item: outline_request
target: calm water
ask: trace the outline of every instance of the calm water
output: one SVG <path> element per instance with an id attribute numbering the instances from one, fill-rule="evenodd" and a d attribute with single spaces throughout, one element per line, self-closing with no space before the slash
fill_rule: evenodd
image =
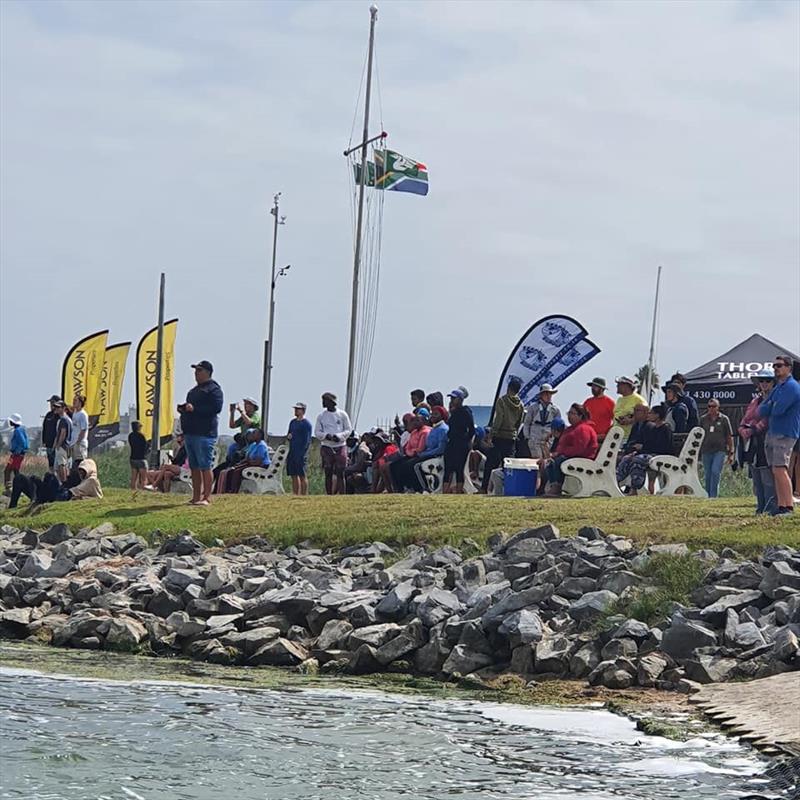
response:
<path id="1" fill-rule="evenodd" d="M 638 733 L 628 720 L 601 710 L 569 710 L 476 703 L 370 693 L 305 690 L 256 691 L 173 683 L 121 682 L 49 676 L 4 667 L 0 671 L 0 797 L 45 800 L 264 800 L 434 799 L 503 798 L 547 800 L 653 799 L 723 800 L 740 798 L 764 785 L 764 762 L 734 743 L 713 735 L 680 744 Z"/>

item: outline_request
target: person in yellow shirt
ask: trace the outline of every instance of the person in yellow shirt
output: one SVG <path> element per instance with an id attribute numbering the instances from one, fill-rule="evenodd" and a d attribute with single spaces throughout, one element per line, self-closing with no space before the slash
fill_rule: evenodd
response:
<path id="1" fill-rule="evenodd" d="M 616 377 L 616 388 L 619 396 L 616 401 L 614 413 L 614 423 L 623 427 L 625 439 L 629 437 L 633 421 L 633 412 L 635 407 L 640 404 L 646 405 L 646 401 L 641 395 L 636 392 L 636 381 L 627 376 Z"/>

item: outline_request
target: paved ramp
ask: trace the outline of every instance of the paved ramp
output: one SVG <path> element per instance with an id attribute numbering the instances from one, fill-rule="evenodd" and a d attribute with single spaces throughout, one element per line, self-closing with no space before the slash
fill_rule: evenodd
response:
<path id="1" fill-rule="evenodd" d="M 718 724 L 729 734 L 737 737 L 769 755 L 788 754 L 800 758 L 800 672 L 791 672 L 752 681 L 712 684 L 704 686 L 700 691 L 690 697 L 690 702 L 697 705 L 708 717 Z"/>

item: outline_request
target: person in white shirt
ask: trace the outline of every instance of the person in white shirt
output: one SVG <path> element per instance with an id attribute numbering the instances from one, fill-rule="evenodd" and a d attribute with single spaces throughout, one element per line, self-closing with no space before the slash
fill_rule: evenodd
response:
<path id="1" fill-rule="evenodd" d="M 79 395 L 75 395 L 73 400 L 72 431 L 68 445 L 71 450 L 73 464 L 73 468 L 84 459 L 88 458 L 88 442 L 89 418 L 84 408 L 86 400 L 85 396 Z"/>
<path id="2" fill-rule="evenodd" d="M 527 408 L 523 425 L 523 434 L 528 443 L 532 458 L 536 459 L 549 457 L 549 443 L 552 438 L 552 422 L 561 415 L 559 408 L 552 402 L 553 396 L 558 390 L 553 388 L 549 383 L 543 383 L 540 388 L 536 400 Z"/>
<path id="3" fill-rule="evenodd" d="M 326 493 L 330 495 L 334 494 L 345 493 L 344 470 L 347 465 L 347 454 L 346 441 L 353 427 L 346 412 L 337 409 L 337 398 L 333 393 L 327 392 L 322 395 L 322 404 L 324 409 L 317 417 L 313 436 L 320 441 L 320 447 L 322 466 L 325 476 Z"/>

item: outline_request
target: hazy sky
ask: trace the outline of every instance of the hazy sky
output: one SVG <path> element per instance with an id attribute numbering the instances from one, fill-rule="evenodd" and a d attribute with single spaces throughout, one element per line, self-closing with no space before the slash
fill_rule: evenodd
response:
<path id="1" fill-rule="evenodd" d="M 511 347 L 532 321 L 550 312 L 578 317 L 604 352 L 562 385 L 561 402 L 584 399 L 589 378 L 631 372 L 646 361 L 656 265 L 664 264 L 663 307 L 657 366 L 662 374 L 695 368 L 756 331 L 800 352 L 800 4 L 793 2 L 380 2 L 377 49 L 383 124 L 393 148 L 426 162 L 430 173 L 430 196 L 388 195 L 385 201 L 382 287 L 373 366 L 359 428 L 406 407 L 408 388 L 443 389 L 465 383 L 474 403 L 489 402 Z M 352 254 L 348 177 L 341 153 L 349 138 L 366 49 L 369 2 L 0 2 L 2 59 L 0 121 L 0 262 L 2 269 L 0 416 L 19 411 L 35 425 L 59 383 L 62 358 L 74 340 L 109 326 L 111 342 L 137 340 L 156 319 L 158 273 L 167 272 L 167 315 L 179 317 L 177 396 L 192 384 L 191 361 L 210 358 L 228 400 L 260 392 L 272 194 L 283 191 L 279 262 L 293 267 L 278 288 L 272 430 L 281 430 L 298 398 L 317 410 L 321 390 L 345 390 Z M 133 358 L 123 399 L 133 400 Z"/>

